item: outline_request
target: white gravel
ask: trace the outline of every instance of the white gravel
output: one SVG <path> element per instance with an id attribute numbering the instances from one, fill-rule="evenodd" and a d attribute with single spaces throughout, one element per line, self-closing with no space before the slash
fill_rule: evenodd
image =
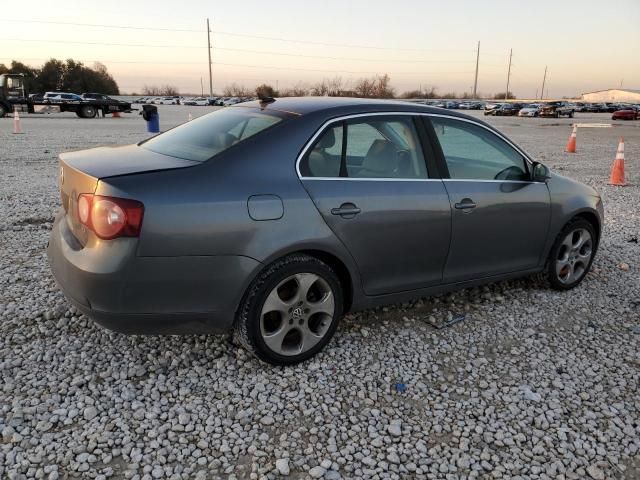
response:
<path id="1" fill-rule="evenodd" d="M 580 288 L 564 293 L 547 290 L 534 279 L 505 282 L 396 306 L 363 312 L 347 317 L 327 349 L 313 360 L 290 369 L 263 365 L 221 336 L 153 337 L 118 335 L 102 329 L 70 307 L 51 279 L 44 251 L 53 216 L 58 204 L 56 156 L 62 151 L 106 144 L 132 143 L 146 136 L 143 120 L 136 115 L 90 120 L 61 115 L 23 118 L 24 135 L 11 135 L 12 119 L 0 119 L 0 479 L 124 478 L 131 479 L 304 478 L 403 478 L 640 479 L 640 219 L 640 121 L 604 129 L 580 129 L 577 155 L 563 153 L 570 131 L 569 120 L 501 118 L 489 119 L 536 157 L 558 171 L 594 186 L 604 195 L 606 214 L 604 237 L 593 269 Z M 606 184 L 620 135 L 626 137 L 627 175 L 635 185 L 617 189 Z M 206 112 L 207 107 L 160 107 L 162 129 Z M 431 322 L 465 313 L 465 320 L 442 330 L 432 327 Z M 579 122 L 607 122 L 607 115 L 584 115 Z"/>

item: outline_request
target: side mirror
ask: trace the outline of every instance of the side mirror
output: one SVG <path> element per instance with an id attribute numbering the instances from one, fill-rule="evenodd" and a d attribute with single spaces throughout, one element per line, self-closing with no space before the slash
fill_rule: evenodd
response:
<path id="1" fill-rule="evenodd" d="M 534 162 L 532 168 L 532 180 L 538 182 L 546 182 L 550 177 L 550 170 L 543 164 L 538 162 Z"/>

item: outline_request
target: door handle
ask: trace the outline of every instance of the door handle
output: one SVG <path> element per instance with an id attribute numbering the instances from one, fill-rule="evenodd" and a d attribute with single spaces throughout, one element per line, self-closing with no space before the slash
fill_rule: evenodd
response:
<path id="1" fill-rule="evenodd" d="M 454 205 L 456 209 L 464 210 L 468 211 L 475 208 L 477 205 L 472 200 L 468 198 L 464 198 L 461 202 Z"/>
<path id="2" fill-rule="evenodd" d="M 332 208 L 330 212 L 334 215 L 341 215 L 339 216 L 350 218 L 360 213 L 361 209 L 354 204 L 350 203 L 344 203 L 338 208 Z"/>

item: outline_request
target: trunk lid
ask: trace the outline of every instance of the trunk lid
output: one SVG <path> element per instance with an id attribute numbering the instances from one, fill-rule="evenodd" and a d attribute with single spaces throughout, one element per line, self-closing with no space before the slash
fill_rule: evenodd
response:
<path id="1" fill-rule="evenodd" d="M 80 194 L 86 193 L 91 194 L 95 193 L 99 181 L 110 177 L 162 170 L 190 167 L 201 163 L 155 153 L 135 145 L 120 147 L 102 147 L 89 150 L 63 153 L 59 158 L 59 181 L 62 206 L 65 212 L 65 219 L 71 231 L 82 246 L 86 245 L 93 235 L 85 226 L 81 224 L 78 215 L 78 198 Z"/>

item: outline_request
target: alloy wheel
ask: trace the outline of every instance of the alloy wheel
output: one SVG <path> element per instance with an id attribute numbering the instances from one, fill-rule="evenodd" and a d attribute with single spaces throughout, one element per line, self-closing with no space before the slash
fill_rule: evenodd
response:
<path id="1" fill-rule="evenodd" d="M 335 311 L 335 302 L 334 295 L 327 281 L 315 273 L 298 273 L 288 277 L 282 281 L 269 293 L 262 307 L 260 319 L 260 330 L 263 340 L 267 347 L 275 353 L 285 356 L 299 355 L 311 349 L 323 339 L 329 330 L 332 323 Z"/>
<path id="2" fill-rule="evenodd" d="M 555 269 L 556 275 L 559 281 L 564 284 L 570 284 L 580 279 L 585 273 L 589 265 L 593 252 L 593 240 L 591 234 L 585 228 L 578 228 L 570 232 L 563 240 L 559 248 L 555 264 Z"/>

